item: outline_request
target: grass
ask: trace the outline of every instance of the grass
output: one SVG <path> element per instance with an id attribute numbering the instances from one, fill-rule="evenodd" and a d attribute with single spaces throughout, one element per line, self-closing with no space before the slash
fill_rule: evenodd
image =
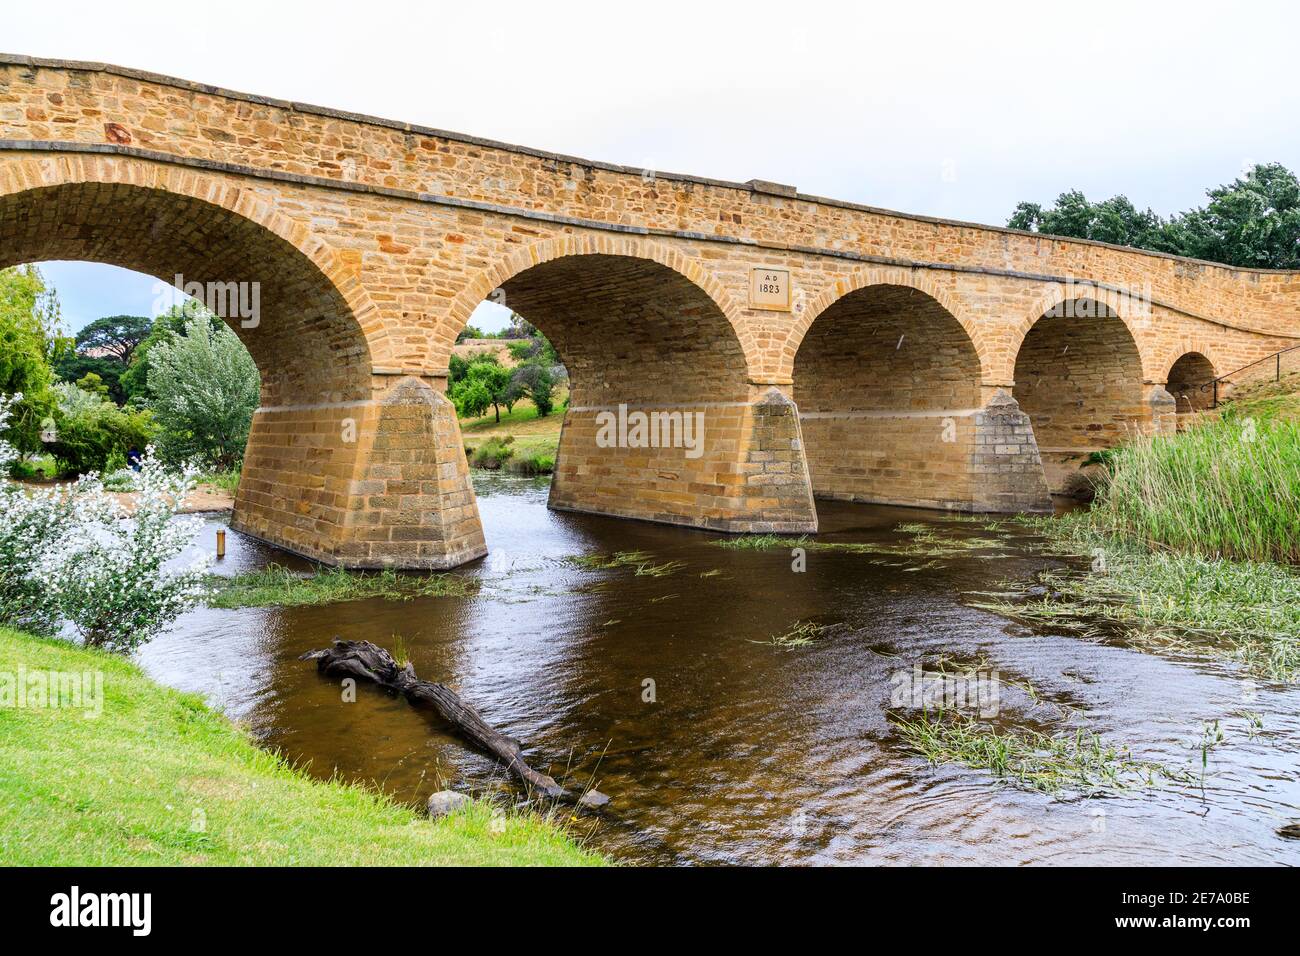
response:
<path id="1" fill-rule="evenodd" d="M 923 712 L 913 720 L 893 713 L 889 719 L 907 747 L 934 764 L 956 764 L 987 771 L 1005 782 L 1048 793 L 1070 790 L 1086 792 L 1128 789 L 1138 785 L 1153 786 L 1162 779 L 1187 783 L 1191 778 L 1185 771 L 1168 769 L 1158 764 L 1134 759 L 1128 749 L 1108 744 L 1098 734 L 1084 730 L 1051 734 L 1025 728 L 1004 730 L 955 711 Z"/>
<path id="2" fill-rule="evenodd" d="M 785 650 L 790 650 L 812 645 L 825 633 L 838 627 L 840 625 L 823 625 L 808 621 L 798 621 L 789 630 L 782 634 L 773 636 L 765 641 L 751 641 L 755 643 L 776 647 Z"/>
<path id="3" fill-rule="evenodd" d="M 223 472 L 212 472 L 203 474 L 197 477 L 196 485 L 200 487 L 205 486 L 225 492 L 233 496 L 236 492 L 240 481 L 240 469 Z"/>
<path id="4" fill-rule="evenodd" d="M 453 574 L 431 574 L 403 573 L 391 570 L 368 572 L 323 567 L 305 575 L 273 563 L 262 569 L 229 577 L 210 576 L 209 582 L 212 592 L 207 603 L 216 608 L 317 605 L 369 599 L 404 600 L 425 597 L 467 597 L 477 592 L 478 584 L 472 579 Z"/>
<path id="5" fill-rule="evenodd" d="M 492 437 L 485 441 L 470 453 L 470 464 L 475 467 L 484 468 L 495 470 L 503 467 L 514 455 L 515 449 L 511 447 L 514 441 L 513 436 L 508 435 L 503 437 Z"/>
<path id="6" fill-rule="evenodd" d="M 527 474 L 548 474 L 553 472 L 558 455 L 559 439 L 564 417 L 563 401 L 566 393 L 562 388 L 555 392 L 556 409 L 545 417 L 537 417 L 536 409 L 528 399 L 522 399 L 511 412 L 502 414 L 501 422 L 497 423 L 492 413 L 477 419 L 468 419 L 461 422 L 461 429 L 472 464 L 475 453 L 489 442 L 496 441 L 510 444 L 513 453 L 504 466 L 509 469 Z"/>
<path id="7" fill-rule="evenodd" d="M 126 659 L 0 628 L 0 670 L 14 674 L 18 669 L 103 672 L 103 710 L 99 718 L 86 718 L 81 710 L 2 707 L 0 718 L 0 864 L 106 866 L 163 865 L 595 865 L 604 862 L 542 816 L 500 811 L 481 801 L 434 822 L 374 791 L 339 781 L 316 781 L 272 753 L 258 749 L 239 728 L 204 705 L 199 697 L 158 686 Z"/>
<path id="8" fill-rule="evenodd" d="M 1292 401 L 1295 382 L 1245 388 L 1220 416 L 1204 416 L 1182 433 L 1136 439 L 1098 455 L 1104 466 L 1092 508 L 1057 518 L 1020 518 L 1020 522 L 1044 535 L 1049 551 L 1092 558 L 1091 572 L 1078 567 L 1043 573 L 1035 584 L 1014 586 L 1011 595 L 974 605 L 1027 623 L 1064 628 L 1092 637 L 1114 632 L 1135 647 L 1231 659 L 1252 675 L 1285 683 L 1300 679 L 1300 543 L 1300 420 L 1279 412 L 1276 403 Z"/>
<path id="9" fill-rule="evenodd" d="M 1251 673 L 1274 681 L 1293 681 L 1300 677 L 1300 572 L 1271 562 L 1239 562 L 1162 551 L 1150 552 L 1094 528 L 1086 511 L 1054 519 L 1022 519 L 1048 536 L 1052 548 L 1061 553 L 1090 557 L 1092 570 L 1070 569 L 1043 573 L 1035 584 L 1015 586 L 1013 597 L 973 605 L 1027 623 L 1058 626 L 1092 634 L 1099 623 L 1113 625 L 1131 643 L 1163 649 L 1189 651 L 1234 659 Z"/>
<path id="10" fill-rule="evenodd" d="M 1093 527 L 1153 550 L 1165 549 L 1207 557 L 1300 564 L 1300 422 L 1287 419 L 1256 417 L 1235 410 L 1218 419 L 1205 420 L 1180 433 L 1134 440 L 1107 452 L 1098 492 L 1088 517 Z"/>
<path id="11" fill-rule="evenodd" d="M 789 550 L 800 548 L 809 551 L 839 552 L 913 559 L 930 559 L 924 564 L 911 566 L 906 570 L 919 570 L 942 566 L 938 559 L 956 557 L 978 551 L 1001 552 L 1006 544 L 1001 539 L 984 536 L 961 536 L 932 525 L 921 523 L 903 523 L 895 529 L 912 537 L 903 543 L 869 542 L 837 542 L 805 536 L 794 537 L 771 534 L 744 535 L 714 540 L 717 546 L 733 550 Z M 985 520 L 984 530 L 1001 530 L 1002 524 Z M 906 561 L 894 565 L 904 567 Z"/>
<path id="12" fill-rule="evenodd" d="M 681 561 L 654 562 L 654 555 L 645 551 L 635 550 L 615 552 L 611 555 L 600 554 L 573 556 L 566 559 L 571 564 L 585 570 L 609 570 L 619 568 L 632 568 L 636 577 L 666 577 L 674 574 L 686 567 L 685 563 Z"/>

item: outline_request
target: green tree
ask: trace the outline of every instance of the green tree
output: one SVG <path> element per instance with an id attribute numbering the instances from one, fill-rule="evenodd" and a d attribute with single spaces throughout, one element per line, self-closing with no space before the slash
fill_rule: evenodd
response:
<path id="1" fill-rule="evenodd" d="M 1186 213 L 1172 224 L 1171 230 L 1182 255 L 1246 267 L 1281 269 L 1300 269 L 1300 185 L 1295 174 L 1281 164 L 1257 165 L 1245 176 L 1209 191 L 1210 203 L 1206 206 Z"/>
<path id="2" fill-rule="evenodd" d="M 92 373 L 98 376 L 103 385 L 108 389 L 109 396 L 118 404 L 126 403 L 128 397 L 120 382 L 128 367 L 113 359 L 87 356 L 72 352 L 62 356 L 54 365 L 53 369 L 56 377 L 61 381 L 75 383 Z"/>
<path id="3" fill-rule="evenodd" d="M 98 374 L 94 372 L 89 372 L 75 383 L 78 388 L 105 399 L 109 397 L 109 389 Z"/>
<path id="4" fill-rule="evenodd" d="M 130 363 L 119 379 L 123 402 L 127 401 L 140 405 L 147 405 L 150 397 L 148 379 L 150 366 L 149 353 L 155 345 L 184 335 L 187 323 L 196 316 L 204 317 L 215 328 L 224 327 L 224 322 L 196 300 L 190 300 L 174 307 L 154 318 L 148 334 L 133 351 Z"/>
<path id="5" fill-rule="evenodd" d="M 151 332 L 152 324 L 149 318 L 142 316 L 119 315 L 100 318 L 88 324 L 77 333 L 75 342 L 78 353 L 100 353 L 102 357 L 110 357 L 123 365 L 128 365 L 136 349 Z"/>
<path id="6" fill-rule="evenodd" d="M 55 459 L 60 475 L 71 476 L 104 470 L 110 458 L 124 459 L 133 450 L 143 452 L 154 434 L 149 411 L 122 409 L 99 395 L 65 382 L 52 385 L 51 392 L 56 398 L 54 417 L 56 427 L 52 435 L 48 435 L 44 446 Z"/>
<path id="7" fill-rule="evenodd" d="M 492 407 L 495 413 L 496 421 L 500 422 L 500 409 L 503 405 L 511 409 L 519 394 L 513 383 L 511 370 L 501 365 L 494 355 L 487 354 L 474 356 L 465 368 L 464 374 L 449 387 L 448 395 L 462 417 L 476 417 Z"/>
<path id="8" fill-rule="evenodd" d="M 1046 208 L 1028 201 L 1018 204 L 1007 226 L 1061 236 L 1089 239 L 1208 260 L 1235 266 L 1262 268 L 1300 268 L 1300 183 L 1293 172 L 1277 163 L 1256 165 L 1243 177 L 1208 191 L 1209 204 L 1165 220 L 1150 210 L 1140 211 L 1124 196 L 1117 196 L 1099 203 L 1090 203 L 1078 189 L 1061 194 L 1053 206 Z"/>
<path id="9" fill-rule="evenodd" d="M 1061 236 L 1078 238 L 1148 249 L 1162 249 L 1167 242 L 1164 231 L 1167 224 L 1150 209 L 1141 212 L 1124 195 L 1116 196 L 1098 203 L 1092 203 L 1077 189 L 1060 194 L 1054 205 L 1046 209 L 1035 203 L 1021 202 L 1007 223 L 1010 227 Z"/>
<path id="10" fill-rule="evenodd" d="M 40 433 L 43 425 L 53 415 L 54 399 L 50 387 L 54 379 L 52 364 L 66 353 L 69 342 L 58 334 L 59 310 L 57 294 L 46 285 L 38 269 L 34 265 L 0 270 L 0 394 L 11 395 L 21 393 L 24 398 L 13 406 L 6 437 L 23 453 L 33 453 L 41 449 Z"/>
<path id="11" fill-rule="evenodd" d="M 553 390 L 554 384 L 549 367 L 538 360 L 534 359 L 515 368 L 512 374 L 513 383 L 519 394 L 530 399 L 536 407 L 539 417 L 545 417 L 554 409 Z"/>
<path id="12" fill-rule="evenodd" d="M 218 469 L 232 469 L 240 464 L 260 392 L 260 377 L 251 356 L 235 334 L 222 323 L 214 324 L 207 312 L 196 312 L 186 320 L 182 334 L 159 341 L 148 349 L 150 407 L 160 427 L 159 456 L 172 462 L 196 459 Z"/>

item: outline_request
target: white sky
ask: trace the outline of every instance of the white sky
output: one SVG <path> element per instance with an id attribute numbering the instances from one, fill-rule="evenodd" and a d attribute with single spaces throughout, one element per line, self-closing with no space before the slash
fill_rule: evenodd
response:
<path id="1" fill-rule="evenodd" d="M 60 0 L 57 4 L 11 4 L 0 19 L 0 49 L 20 54 L 106 61 L 246 91 L 368 113 L 611 162 L 741 181 L 756 177 L 795 185 L 804 192 L 918 213 L 1002 224 L 1020 199 L 1046 202 L 1073 186 L 1097 200 L 1119 192 L 1165 215 L 1200 204 L 1206 188 L 1232 179 L 1253 161 L 1276 161 L 1300 170 L 1300 85 L 1295 82 L 1300 6 L 1284 3 L 1005 2 L 841 3 L 722 3 L 465 0 L 455 3 L 225 2 L 210 4 Z M 153 279 L 111 283 L 102 268 L 51 268 L 73 329 L 102 314 L 150 312 Z"/>

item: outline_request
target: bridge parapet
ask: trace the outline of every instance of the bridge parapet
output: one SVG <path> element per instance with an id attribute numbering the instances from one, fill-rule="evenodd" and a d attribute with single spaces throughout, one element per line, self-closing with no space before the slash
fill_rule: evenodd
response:
<path id="1" fill-rule="evenodd" d="M 1300 342 L 1300 275 L 1231 268 L 1092 243 L 898 213 L 803 195 L 778 183 L 735 183 L 592 162 L 427 128 L 243 94 L 110 66 L 0 56 L 0 266 L 60 257 L 110 262 L 163 278 L 257 284 L 264 313 L 254 325 L 230 321 L 257 360 L 264 383 L 236 513 L 239 526 L 284 546 L 337 563 L 442 567 L 482 554 L 482 537 L 454 414 L 443 396 L 451 346 L 478 304 L 488 298 L 517 310 L 552 338 L 573 375 L 552 506 L 726 530 L 814 530 L 816 495 L 970 510 L 1036 508 L 1076 476 L 1077 458 L 1135 431 L 1166 427 L 1165 385 L 1179 361 L 1195 352 L 1218 374 Z M 702 454 L 601 444 L 599 416 L 621 408 L 708 415 Z M 1117 296 L 1145 308 L 1053 317 L 1058 304 Z"/>

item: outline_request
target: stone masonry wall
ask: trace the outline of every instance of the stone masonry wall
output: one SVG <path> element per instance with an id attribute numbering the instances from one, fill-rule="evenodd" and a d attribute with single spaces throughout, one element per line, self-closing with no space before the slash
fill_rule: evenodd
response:
<path id="1" fill-rule="evenodd" d="M 1126 422 L 1165 428 L 1164 384 L 1180 355 L 1199 352 L 1221 373 L 1300 342 L 1300 278 L 1294 273 L 1235 269 L 1090 243 L 895 213 L 812 197 L 770 182 L 731 183 L 628 169 L 109 67 L 0 56 L 0 266 L 62 257 L 108 262 L 171 280 L 258 282 L 262 289 L 262 321 L 236 329 L 259 365 L 264 383 L 235 521 L 266 539 L 335 563 L 441 565 L 482 553 L 482 539 L 455 420 L 438 399 L 455 339 L 477 304 L 498 292 L 556 342 L 573 374 L 574 408 L 665 405 L 734 407 L 703 464 L 677 467 L 666 457 L 612 454 L 586 440 L 581 411 L 569 416 L 556 481 L 556 504 L 669 516 L 692 525 L 726 527 L 813 527 L 803 437 L 819 493 L 945 504 L 1018 501 L 1002 477 L 1032 464 L 1032 455 L 997 429 L 1023 427 L 979 397 L 1011 389 L 1040 444 L 1073 452 L 1115 441 Z M 1118 308 L 1111 324 L 1055 355 L 1037 340 L 1036 321 L 1055 304 L 1091 290 L 1122 289 L 1151 299 L 1143 315 Z M 752 269 L 789 271 L 790 309 L 759 310 L 748 300 Z M 925 451 L 912 422 L 940 411 L 952 411 L 959 440 Z M 354 447 L 335 444 L 329 424 L 353 413 L 363 429 Z M 877 286 L 876 315 L 852 295 Z M 902 349 L 885 344 L 886 331 L 905 336 Z M 1072 410 L 1062 397 L 1086 383 Z"/>

